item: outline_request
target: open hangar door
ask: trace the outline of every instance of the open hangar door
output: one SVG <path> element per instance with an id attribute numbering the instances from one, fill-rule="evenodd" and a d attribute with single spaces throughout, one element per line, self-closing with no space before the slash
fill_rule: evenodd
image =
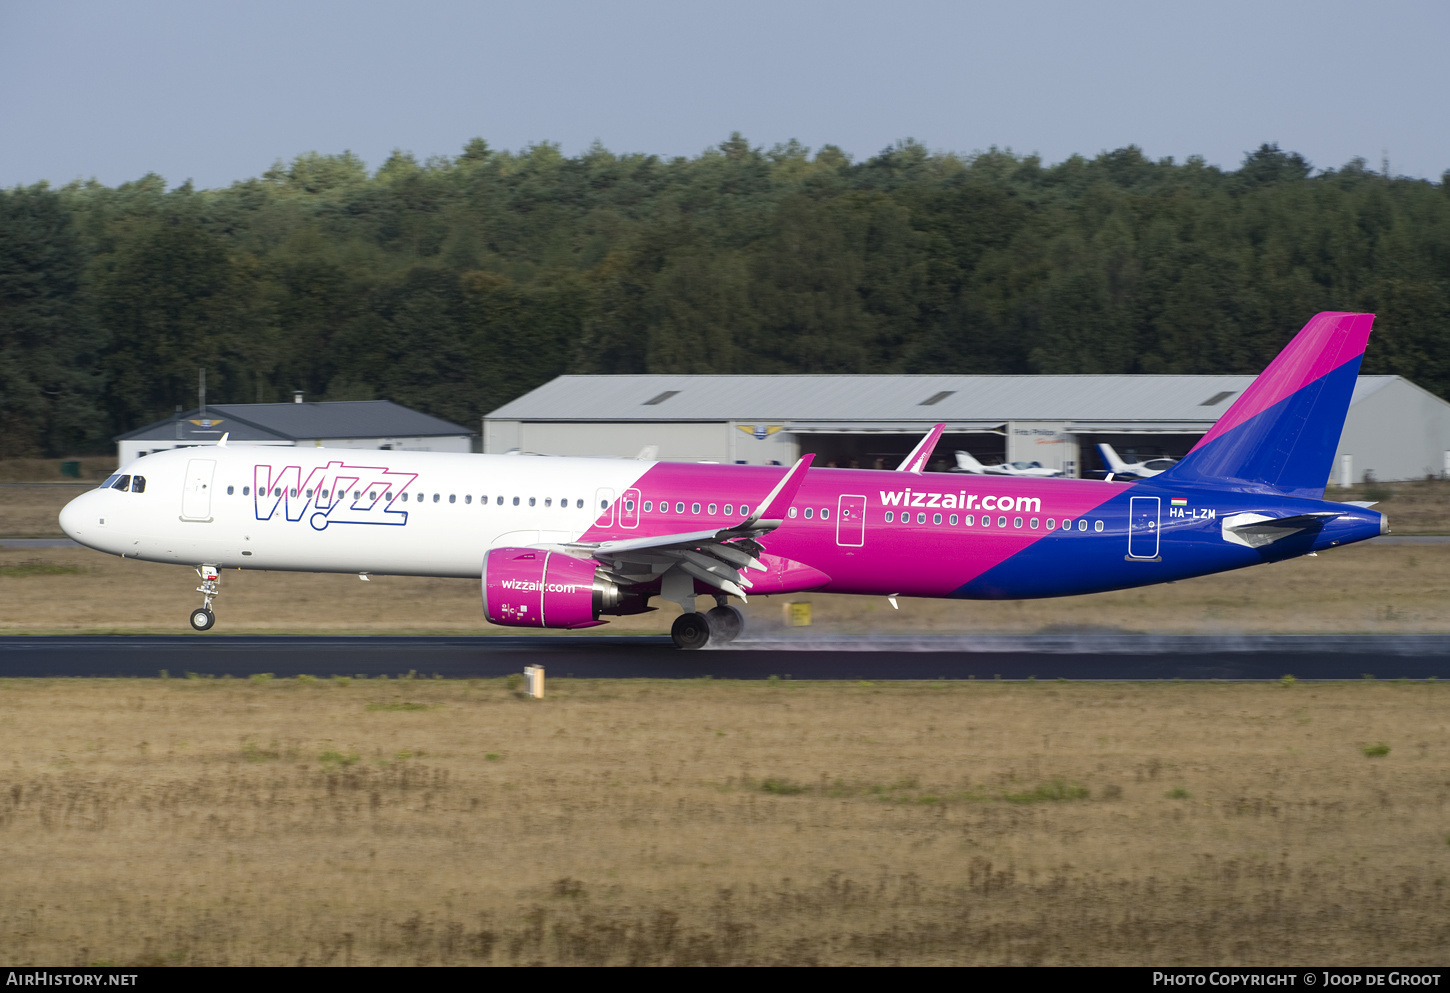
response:
<path id="1" fill-rule="evenodd" d="M 1108 468 L 1097 447 L 1101 442 L 1110 445 L 1125 462 L 1132 463 L 1155 458 L 1168 458 L 1179 459 L 1186 455 L 1202 437 L 1201 433 L 1186 434 L 1148 433 L 1092 433 L 1078 435 L 1080 450 L 1081 476 L 1088 479 L 1105 472 Z"/>
<path id="2" fill-rule="evenodd" d="M 914 433 L 900 433 L 879 431 L 826 433 L 822 432 L 796 433 L 800 455 L 815 454 L 814 466 L 895 470 L 923 438 L 925 430 Z M 966 450 L 986 465 L 999 463 L 1005 460 L 1006 440 L 1003 431 L 982 431 L 966 433 L 945 433 L 936 446 L 926 471 L 947 472 L 955 466 L 954 451 Z"/>

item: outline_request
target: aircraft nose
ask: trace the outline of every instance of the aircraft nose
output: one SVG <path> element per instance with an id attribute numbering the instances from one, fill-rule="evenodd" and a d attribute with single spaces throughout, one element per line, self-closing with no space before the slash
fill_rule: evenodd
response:
<path id="1" fill-rule="evenodd" d="M 86 505 L 92 494 L 87 493 L 75 498 L 64 506 L 59 515 L 59 524 L 64 533 L 69 537 L 79 542 L 83 542 L 83 535 L 88 525 L 96 522 L 88 520 L 89 515 Z"/>

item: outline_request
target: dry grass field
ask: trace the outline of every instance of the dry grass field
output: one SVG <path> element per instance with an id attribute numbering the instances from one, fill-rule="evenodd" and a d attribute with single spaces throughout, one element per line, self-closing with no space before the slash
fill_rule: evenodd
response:
<path id="1" fill-rule="evenodd" d="M 0 960 L 15 964 L 1240 964 L 1445 965 L 1450 959 L 1450 686 L 1433 683 L 1276 684 L 878 684 L 552 681 L 547 700 L 524 700 L 503 681 L 260 680 L 0 681 L 0 847 Z"/>
<path id="2" fill-rule="evenodd" d="M 811 595 L 815 631 L 825 634 L 894 633 L 1018 633 L 1067 628 L 1105 628 L 1162 633 L 1371 632 L 1450 632 L 1450 545 L 1385 545 L 1372 542 L 1303 559 L 1137 590 L 1047 600 L 1006 602 L 903 600 L 895 611 L 883 598 Z M 478 581 L 377 576 L 365 584 L 355 576 L 231 571 L 223 574 L 216 634 L 262 633 L 415 634 L 439 633 L 520 634 L 529 630 L 491 627 L 483 619 Z M 84 549 L 0 549 L 0 634 L 59 633 L 185 633 L 187 612 L 201 600 L 191 568 L 125 560 Z M 671 606 L 652 613 L 611 620 L 608 626 L 585 630 L 584 635 L 667 632 L 677 610 Z M 750 628 L 758 634 L 781 630 L 783 598 L 754 597 L 746 608 Z"/>

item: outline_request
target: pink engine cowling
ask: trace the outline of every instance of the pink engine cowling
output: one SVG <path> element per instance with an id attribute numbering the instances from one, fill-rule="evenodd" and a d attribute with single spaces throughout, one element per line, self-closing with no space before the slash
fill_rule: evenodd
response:
<path id="1" fill-rule="evenodd" d="M 612 606 L 619 593 L 613 584 L 596 580 L 596 564 L 591 560 L 581 559 L 562 553 L 528 548 L 505 547 L 488 550 L 483 561 L 483 603 L 485 616 L 492 623 L 510 626 L 564 628 L 582 628 L 604 623 L 597 619 L 602 607 Z"/>

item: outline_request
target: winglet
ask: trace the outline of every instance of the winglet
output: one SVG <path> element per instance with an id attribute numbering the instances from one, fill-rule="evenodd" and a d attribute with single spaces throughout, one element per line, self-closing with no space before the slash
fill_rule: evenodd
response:
<path id="1" fill-rule="evenodd" d="M 227 441 L 229 437 L 229 432 L 225 432 L 221 437 L 217 443 L 217 447 L 223 448 L 227 447 Z"/>
<path id="2" fill-rule="evenodd" d="M 814 458 L 814 454 L 807 454 L 797 461 L 760 504 L 754 513 L 739 525 L 737 529 L 750 527 L 762 519 L 778 520 L 784 518 L 789 507 L 801 485 Z"/>
<path id="3" fill-rule="evenodd" d="M 898 467 L 897 471 L 904 471 L 920 475 L 924 470 L 927 462 L 944 431 L 945 423 L 938 423 L 932 428 L 906 459 Z"/>

